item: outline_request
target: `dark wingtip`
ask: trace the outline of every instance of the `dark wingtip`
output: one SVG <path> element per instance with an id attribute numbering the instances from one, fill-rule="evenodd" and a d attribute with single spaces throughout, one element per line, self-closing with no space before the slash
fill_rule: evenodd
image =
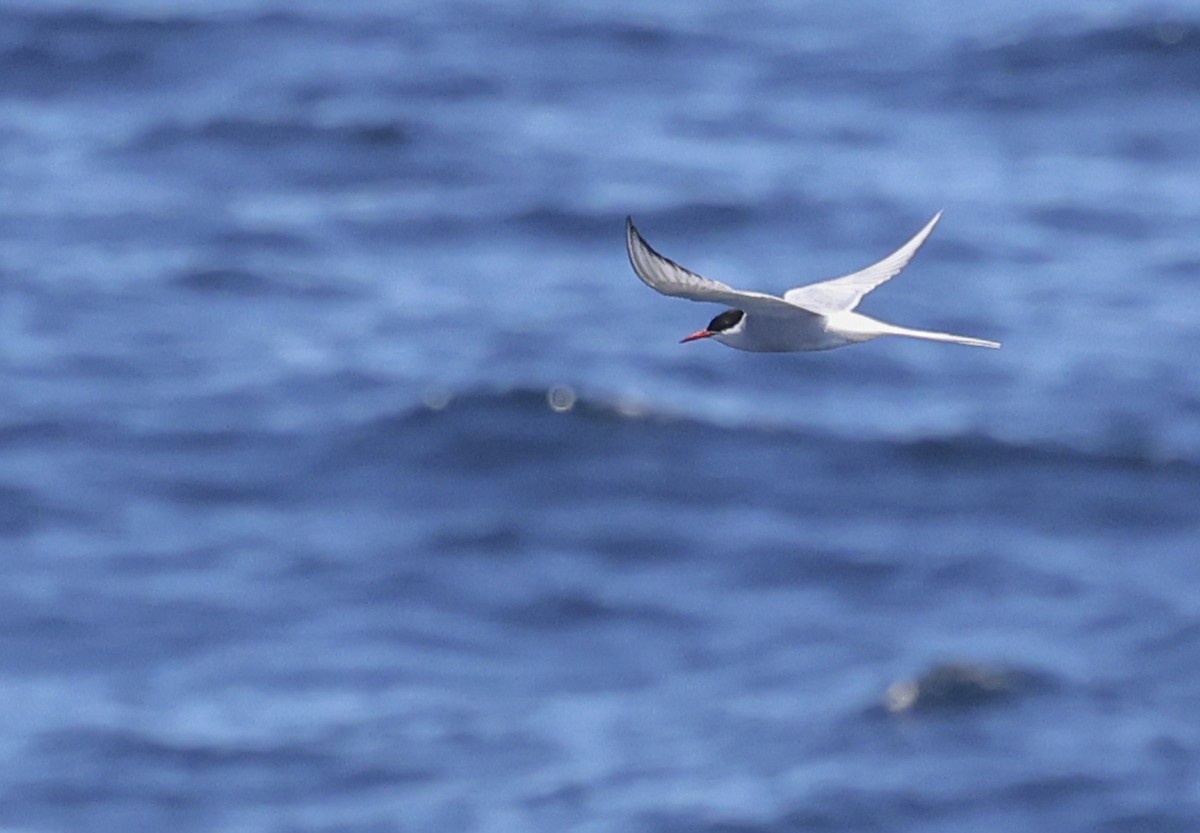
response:
<path id="1" fill-rule="evenodd" d="M 626 242 L 632 258 L 632 250 L 635 245 L 645 246 L 646 244 L 635 224 L 631 216 L 627 215 L 626 220 Z"/>

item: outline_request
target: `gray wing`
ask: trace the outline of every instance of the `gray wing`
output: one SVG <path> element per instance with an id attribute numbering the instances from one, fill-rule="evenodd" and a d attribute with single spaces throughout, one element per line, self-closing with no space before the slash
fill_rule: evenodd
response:
<path id="1" fill-rule="evenodd" d="M 630 262 L 636 274 L 647 286 L 664 295 L 696 301 L 717 303 L 759 314 L 803 317 L 812 313 L 781 298 L 763 293 L 737 290 L 721 282 L 698 275 L 656 252 L 641 236 L 631 218 L 627 218 L 627 250 Z"/>
<path id="2" fill-rule="evenodd" d="M 912 239 L 886 258 L 860 271 L 841 277 L 792 289 L 786 292 L 783 297 L 786 301 L 823 314 L 853 310 L 868 293 L 900 272 L 908 263 L 930 234 L 942 215 L 940 210 Z"/>

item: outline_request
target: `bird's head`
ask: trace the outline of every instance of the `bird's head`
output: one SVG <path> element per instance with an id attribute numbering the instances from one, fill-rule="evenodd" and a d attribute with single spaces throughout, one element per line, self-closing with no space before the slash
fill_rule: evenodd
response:
<path id="1" fill-rule="evenodd" d="M 741 333 L 744 328 L 745 320 L 745 314 L 742 310 L 730 309 L 714 317 L 705 329 L 700 330 L 682 339 L 680 343 L 684 343 L 704 338 L 715 337 L 720 341 L 722 336 L 735 336 Z"/>

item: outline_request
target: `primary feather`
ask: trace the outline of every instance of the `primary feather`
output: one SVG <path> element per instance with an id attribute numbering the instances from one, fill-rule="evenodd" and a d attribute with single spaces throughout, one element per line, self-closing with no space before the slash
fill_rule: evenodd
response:
<path id="1" fill-rule="evenodd" d="M 900 272 L 909 262 L 928 237 L 942 216 L 940 210 L 915 236 L 892 254 L 878 262 L 861 270 L 845 276 L 791 289 L 784 294 L 784 299 L 807 309 L 826 314 L 855 309 L 867 294 Z"/>
<path id="2" fill-rule="evenodd" d="M 718 281 L 704 277 L 683 267 L 654 250 L 639 233 L 631 218 L 627 218 L 627 252 L 635 274 L 648 286 L 661 294 L 701 302 L 721 303 L 733 307 L 768 315 L 803 316 L 811 312 L 778 296 L 758 292 L 738 290 Z"/>

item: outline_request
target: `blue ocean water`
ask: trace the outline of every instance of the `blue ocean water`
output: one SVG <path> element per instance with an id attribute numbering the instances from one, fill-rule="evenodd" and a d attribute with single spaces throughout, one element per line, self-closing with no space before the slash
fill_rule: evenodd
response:
<path id="1" fill-rule="evenodd" d="M 1200 316 L 1200 19 L 1193 3 L 856 3 L 614 2 L 54 2 L 0 3 L 0 824 L 2 831 L 703 831 L 1189 831 L 1200 829 Z M 654 295 L 631 274 L 622 245 L 626 213 L 665 255 L 734 285 L 773 291 L 855 270 L 894 250 L 941 208 L 946 216 L 914 263 L 861 307 L 887 321 L 1004 340 L 1001 352 L 886 339 L 831 353 L 773 356 L 677 342 L 718 310 Z"/>

